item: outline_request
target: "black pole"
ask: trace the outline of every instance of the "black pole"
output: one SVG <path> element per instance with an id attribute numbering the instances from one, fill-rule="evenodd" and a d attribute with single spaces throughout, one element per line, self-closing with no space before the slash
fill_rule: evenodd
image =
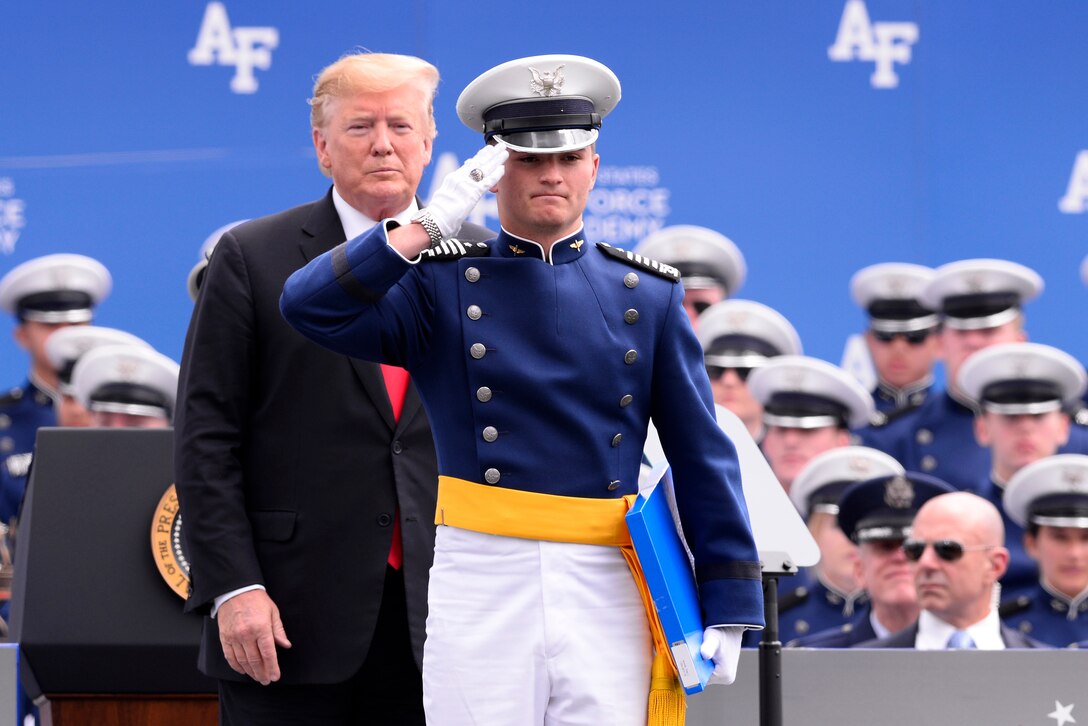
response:
<path id="1" fill-rule="evenodd" d="M 779 639 L 778 618 L 778 577 L 764 573 L 763 586 L 765 617 L 766 622 L 759 648 L 760 679 L 759 684 L 760 708 L 760 726 L 782 726 L 782 697 L 781 666 L 782 644 Z"/>

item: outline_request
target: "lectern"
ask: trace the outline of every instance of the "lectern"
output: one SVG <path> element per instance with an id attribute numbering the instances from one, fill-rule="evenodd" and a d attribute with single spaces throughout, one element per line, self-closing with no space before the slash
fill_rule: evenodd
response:
<path id="1" fill-rule="evenodd" d="M 152 530 L 160 500 L 174 480 L 171 430 L 46 428 L 38 431 L 34 461 L 16 537 L 15 575 L 11 616 L 11 639 L 20 645 L 20 677 L 29 695 L 48 699 L 41 709 L 43 722 L 57 726 L 132 724 L 216 724 L 216 683 L 196 670 L 201 620 L 183 613 L 183 602 L 159 573 L 152 548 Z"/>

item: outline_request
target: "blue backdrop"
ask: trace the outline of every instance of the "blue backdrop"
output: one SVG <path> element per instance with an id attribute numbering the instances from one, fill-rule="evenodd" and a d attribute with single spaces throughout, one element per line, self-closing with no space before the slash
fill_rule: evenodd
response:
<path id="1" fill-rule="evenodd" d="M 710 226 L 732 238 L 746 256 L 750 275 L 739 295 L 774 306 L 795 324 L 809 353 L 838 363 L 846 337 L 864 324 L 846 289 L 851 273 L 872 262 L 909 261 L 933 266 L 964 257 L 1003 257 L 1031 266 L 1046 278 L 1046 292 L 1027 308 L 1030 336 L 1088 360 L 1088 340 L 1080 333 L 1088 294 L 1079 276 L 1088 232 L 1088 5 L 1080 1 L 953 3 L 936 0 L 834 0 L 694 3 L 587 2 L 505 5 L 490 11 L 464 1 L 266 3 L 255 0 L 177 1 L 165 3 L 8 3 L 0 27 L 0 275 L 26 259 L 53 252 L 81 252 L 103 261 L 114 274 L 114 292 L 100 309 L 98 323 L 132 331 L 174 358 L 179 357 L 191 307 L 184 283 L 205 238 L 218 227 L 318 198 L 328 187 L 313 158 L 306 101 L 319 68 L 355 48 L 415 54 L 434 62 L 444 75 L 436 105 L 440 133 L 422 191 L 478 148 L 481 138 L 459 124 L 453 108 L 460 89 L 487 67 L 523 55 L 560 52 L 589 55 L 612 67 L 623 82 L 623 100 L 602 128 L 602 174 L 586 220 L 591 238 L 628 246 L 659 226 L 682 223 Z M 21 381 L 27 367 L 24 355 L 5 333 L 0 336 L 0 386 Z M 485 199 L 478 221 L 497 226 Z"/>

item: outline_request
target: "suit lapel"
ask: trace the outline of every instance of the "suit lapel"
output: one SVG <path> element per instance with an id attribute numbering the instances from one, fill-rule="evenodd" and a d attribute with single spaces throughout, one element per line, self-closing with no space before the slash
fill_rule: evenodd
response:
<path id="1" fill-rule="evenodd" d="M 302 227 L 302 234 L 299 246 L 304 260 L 308 262 L 344 242 L 346 236 L 332 200 L 332 187 L 323 200 L 314 205 L 313 211 Z M 347 357 L 363 389 L 386 424 L 393 431 L 398 423 L 394 418 L 386 387 L 379 364 Z"/>

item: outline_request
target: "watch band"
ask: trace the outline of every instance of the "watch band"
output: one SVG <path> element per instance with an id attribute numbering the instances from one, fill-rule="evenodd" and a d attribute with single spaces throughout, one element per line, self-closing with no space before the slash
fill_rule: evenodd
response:
<path id="1" fill-rule="evenodd" d="M 430 248 L 432 249 L 440 245 L 443 240 L 443 236 L 438 225 L 430 213 L 426 210 L 421 210 L 417 215 L 413 217 L 412 222 L 420 224 L 427 233 L 430 240 Z"/>

